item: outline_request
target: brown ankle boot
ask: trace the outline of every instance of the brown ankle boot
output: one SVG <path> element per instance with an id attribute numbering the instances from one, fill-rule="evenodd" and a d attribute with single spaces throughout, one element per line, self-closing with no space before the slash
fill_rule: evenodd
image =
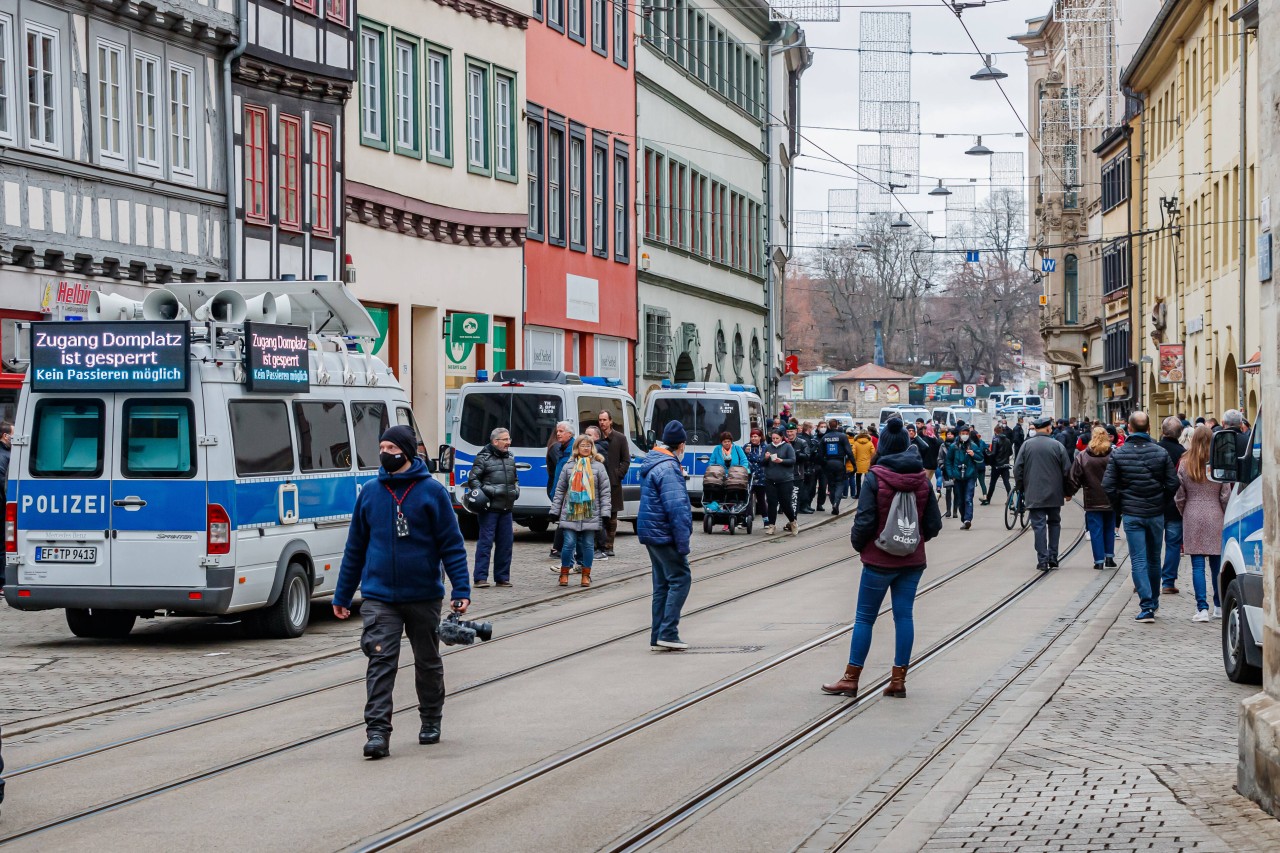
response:
<path id="1" fill-rule="evenodd" d="M 591 583 L 590 579 L 591 569 L 587 567 L 583 567 L 581 571 L 581 587 L 590 587 Z"/>
<path id="2" fill-rule="evenodd" d="M 907 673 L 907 666 L 893 666 L 889 685 L 888 685 L 882 694 L 887 697 L 902 698 L 906 697 L 905 681 Z"/>
<path id="3" fill-rule="evenodd" d="M 859 680 L 863 667 L 850 664 L 846 668 L 844 675 L 833 684 L 824 684 L 821 688 L 823 692 L 832 695 L 842 695 L 857 698 Z"/>
<path id="4" fill-rule="evenodd" d="M 562 568 L 559 577 L 559 586 L 563 587 L 567 587 L 571 569 L 569 568 Z"/>

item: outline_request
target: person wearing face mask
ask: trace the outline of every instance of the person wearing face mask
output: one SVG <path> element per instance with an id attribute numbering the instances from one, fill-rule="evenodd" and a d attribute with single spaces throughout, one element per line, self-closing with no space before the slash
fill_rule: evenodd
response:
<path id="1" fill-rule="evenodd" d="M 416 452 L 416 440 L 412 428 L 397 424 L 381 435 L 378 479 L 366 483 L 356 499 L 332 604 L 337 619 L 348 619 L 357 585 L 363 596 L 361 648 L 368 657 L 365 758 L 376 759 L 387 757 L 392 726 L 393 696 L 402 636 L 407 633 L 414 655 L 415 679 L 421 725 L 418 742 L 423 745 L 439 743 L 444 699 L 444 669 L 438 646 L 445 573 L 452 587 L 452 609 L 459 613 L 467 612 L 471 593 L 466 551 L 448 490 L 434 479 Z"/>
<path id="2" fill-rule="evenodd" d="M 960 427 L 957 440 L 947 451 L 945 464 L 947 476 L 953 483 L 955 507 L 956 514 L 962 519 L 962 529 L 967 530 L 971 528 L 973 509 L 973 500 L 979 471 L 984 464 L 983 448 L 980 443 L 972 440 L 971 430 L 965 425 Z"/>
<path id="3" fill-rule="evenodd" d="M 795 484 L 793 477 L 796 464 L 796 456 L 793 447 L 785 441 L 782 431 L 776 431 L 770 435 L 770 443 L 766 448 L 764 456 L 764 466 L 766 482 L 767 510 L 767 517 L 765 521 L 765 533 L 770 536 L 775 532 L 777 516 L 780 506 L 789 523 L 783 528 L 794 535 L 798 530 L 793 499 Z"/>
<path id="4" fill-rule="evenodd" d="M 672 420 L 664 427 L 660 444 L 647 454 L 640 468 L 641 494 L 636 528 L 639 540 L 647 549 L 651 562 L 653 591 L 652 596 L 651 651 L 682 651 L 689 647 L 678 634 L 681 611 L 691 585 L 691 573 L 688 561 L 692 528 L 692 512 L 681 464 L 688 435 L 680 421 Z"/>
<path id="5" fill-rule="evenodd" d="M 828 430 L 826 422 L 819 421 L 815 430 L 812 443 L 813 447 L 815 477 L 816 511 L 824 510 L 829 488 L 828 475 L 822 459 L 823 440 Z"/>
<path id="6" fill-rule="evenodd" d="M 753 507 L 753 513 L 764 519 L 768 519 L 767 498 L 764 482 L 764 455 L 767 449 L 763 439 L 763 432 L 758 428 L 751 428 L 748 442 L 744 447 L 744 451 L 749 463 L 753 477 L 752 495 Z"/>
<path id="7" fill-rule="evenodd" d="M 509 451 L 511 439 L 508 429 L 497 427 L 491 433 L 490 443 L 476 456 L 466 482 L 467 492 L 479 488 L 487 499 L 487 507 L 479 513 L 478 522 L 479 531 L 474 562 L 474 587 L 489 588 L 490 555 L 493 554 L 493 578 L 498 587 L 511 587 L 510 574 L 513 545 L 512 509 L 519 495 L 519 487 L 515 458 Z"/>

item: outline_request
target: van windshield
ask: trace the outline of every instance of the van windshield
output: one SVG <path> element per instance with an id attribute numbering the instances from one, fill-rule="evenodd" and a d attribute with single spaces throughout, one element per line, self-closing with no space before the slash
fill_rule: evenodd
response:
<path id="1" fill-rule="evenodd" d="M 1041 400 L 1039 396 L 1026 396 L 1024 404 L 1028 406 L 1041 406 Z"/>
<path id="2" fill-rule="evenodd" d="M 501 427 L 510 431 L 513 447 L 524 448 L 545 447 L 553 432 L 557 422 L 564 419 L 562 401 L 556 394 L 499 392 L 468 394 L 464 399 L 459 429 L 460 439 L 469 444 L 482 447 L 488 443 L 493 429 Z"/>
<path id="3" fill-rule="evenodd" d="M 738 400 L 730 398 L 676 397 L 662 397 L 655 400 L 653 410 L 651 428 L 660 435 L 666 424 L 675 419 L 684 426 L 688 436 L 687 443 L 691 445 L 708 445 L 716 443 L 722 432 L 728 432 L 736 443 L 742 439 L 741 411 Z"/>
<path id="4" fill-rule="evenodd" d="M 41 400 L 37 405 L 33 435 L 33 446 L 30 466 L 32 475 L 39 477 L 98 477 L 103 471 L 104 405 L 99 401 L 70 402 Z"/>

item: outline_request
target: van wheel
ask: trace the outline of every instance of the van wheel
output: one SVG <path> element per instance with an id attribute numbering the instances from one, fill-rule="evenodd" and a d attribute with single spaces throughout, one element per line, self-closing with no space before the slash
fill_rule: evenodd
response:
<path id="1" fill-rule="evenodd" d="M 1224 666 L 1228 678 L 1234 683 L 1261 684 L 1261 673 L 1259 668 L 1248 664 L 1246 656 L 1246 643 L 1254 642 L 1249 633 L 1244 608 L 1241 588 L 1238 580 L 1232 580 L 1226 591 L 1223 603 L 1222 644 Z"/>
<path id="2" fill-rule="evenodd" d="M 299 637 L 304 633 L 309 621 L 311 590 L 307 574 L 299 563 L 289 563 L 278 600 L 272 605 L 248 615 L 249 626 L 254 634 L 275 639 L 290 639 Z"/>
<path id="3" fill-rule="evenodd" d="M 128 611 L 87 609 L 70 609 L 66 609 L 66 620 L 71 631 L 76 637 L 99 639 L 122 639 L 130 634 L 136 619 L 136 615 Z"/>

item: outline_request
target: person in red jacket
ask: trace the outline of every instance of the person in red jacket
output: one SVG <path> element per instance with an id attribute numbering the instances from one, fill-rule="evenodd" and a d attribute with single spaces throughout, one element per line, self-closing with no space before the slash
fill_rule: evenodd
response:
<path id="1" fill-rule="evenodd" d="M 891 681 L 883 695 L 900 698 L 905 697 L 905 681 L 914 639 L 913 604 L 919 581 L 926 567 L 925 542 L 937 536 L 943 526 L 935 492 L 925 473 L 918 448 L 911 444 L 901 420 L 894 418 L 887 422 L 880 440 L 876 462 L 864 479 L 851 536 L 853 548 L 861 554 L 863 565 L 848 663 L 844 675 L 834 683 L 822 685 L 823 693 L 856 697 L 860 675 L 871 644 L 873 627 L 886 593 L 891 595 L 896 641 Z M 915 495 L 920 533 L 920 542 L 913 553 L 903 556 L 889 554 L 876 544 L 885 527 L 893 499 L 900 491 Z"/>

